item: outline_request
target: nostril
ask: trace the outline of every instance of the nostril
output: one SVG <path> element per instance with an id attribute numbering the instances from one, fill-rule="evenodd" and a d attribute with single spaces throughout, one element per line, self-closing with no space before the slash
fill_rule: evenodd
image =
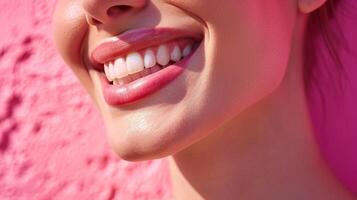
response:
<path id="1" fill-rule="evenodd" d="M 118 15 L 126 12 L 130 10 L 132 7 L 128 5 L 117 5 L 119 6 L 114 6 L 110 7 L 107 11 L 107 15 L 111 17 L 114 17 Z"/>

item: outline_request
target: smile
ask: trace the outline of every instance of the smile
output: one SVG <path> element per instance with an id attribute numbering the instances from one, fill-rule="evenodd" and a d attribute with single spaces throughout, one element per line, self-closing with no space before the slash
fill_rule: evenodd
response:
<path id="1" fill-rule="evenodd" d="M 108 39 L 99 45 L 91 54 L 91 60 L 98 71 L 100 75 L 104 97 L 107 103 L 111 105 L 121 105 L 131 103 L 147 96 L 157 91 L 161 88 L 168 84 L 181 74 L 185 69 L 191 56 L 196 50 L 202 39 L 201 34 L 181 30 L 164 28 L 157 28 L 155 29 L 139 29 L 124 33 L 118 36 Z"/>

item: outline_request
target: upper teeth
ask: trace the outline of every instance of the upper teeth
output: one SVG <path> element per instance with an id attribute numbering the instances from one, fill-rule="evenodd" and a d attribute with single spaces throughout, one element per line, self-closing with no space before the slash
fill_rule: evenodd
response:
<path id="1" fill-rule="evenodd" d="M 138 72 L 142 71 L 146 68 L 150 68 L 158 64 L 162 66 L 166 66 L 170 61 L 177 62 L 183 58 L 187 56 L 192 52 L 192 48 L 191 44 L 186 44 L 182 51 L 178 44 L 171 45 L 163 44 L 155 48 L 149 48 L 143 51 L 137 52 L 132 52 L 123 57 L 116 58 L 115 60 L 104 64 L 104 71 L 106 76 L 109 81 L 117 80 L 127 76 L 130 74 L 134 74 Z"/>
<path id="2" fill-rule="evenodd" d="M 155 55 L 152 49 L 148 49 L 145 51 L 144 58 L 144 64 L 145 68 L 149 68 L 155 66 L 156 64 L 156 60 Z"/>

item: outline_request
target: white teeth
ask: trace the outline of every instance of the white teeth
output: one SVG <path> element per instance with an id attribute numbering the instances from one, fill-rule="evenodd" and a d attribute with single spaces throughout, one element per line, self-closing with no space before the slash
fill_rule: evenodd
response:
<path id="1" fill-rule="evenodd" d="M 104 64 L 104 72 L 108 80 L 115 85 L 119 85 L 124 84 L 130 82 L 132 77 L 135 79 L 142 77 L 155 72 L 161 69 L 157 64 L 162 66 L 166 66 L 169 64 L 170 60 L 174 62 L 178 62 L 184 57 L 189 56 L 192 52 L 192 45 L 188 43 L 182 51 L 180 46 L 176 44 L 171 45 L 170 48 L 174 47 L 170 53 L 168 45 L 163 44 L 157 47 L 156 54 L 152 48 L 148 48 L 143 52 L 134 52 L 130 53 L 124 57 L 120 57 L 114 60 Z M 142 72 L 139 74 L 135 73 Z"/>
<path id="2" fill-rule="evenodd" d="M 109 81 L 112 81 L 114 78 L 114 66 L 112 62 L 109 62 L 105 68 L 107 68 L 105 73 Z"/>
<path id="3" fill-rule="evenodd" d="M 183 57 L 185 57 L 189 55 L 191 53 L 192 49 L 191 45 L 188 45 L 184 48 L 183 53 Z"/>
<path id="4" fill-rule="evenodd" d="M 144 69 L 144 65 L 142 57 L 139 53 L 135 52 L 128 54 L 126 58 L 126 62 L 127 68 L 129 74 L 133 74 L 137 72 L 142 71 Z"/>
<path id="5" fill-rule="evenodd" d="M 157 51 L 157 58 L 156 56 L 157 63 L 163 66 L 167 65 L 169 63 L 170 59 L 169 51 L 166 45 L 160 45 Z"/>
<path id="6" fill-rule="evenodd" d="M 118 79 L 119 79 L 128 75 L 127 67 L 126 66 L 126 62 L 124 58 L 119 58 L 115 60 L 114 64 L 115 78 Z"/>
<path id="7" fill-rule="evenodd" d="M 144 64 L 145 68 L 149 68 L 155 66 L 156 62 L 156 60 L 154 52 L 150 49 L 149 49 L 145 51 L 144 58 Z"/>
<path id="8" fill-rule="evenodd" d="M 109 65 L 110 73 L 111 80 L 114 80 L 115 78 L 115 74 L 116 72 L 114 64 L 114 60 L 112 63 L 111 61 Z"/>
<path id="9" fill-rule="evenodd" d="M 178 45 L 175 45 L 175 46 L 172 52 L 171 53 L 171 60 L 177 62 L 180 60 L 182 55 L 181 56 L 181 51 Z"/>
<path id="10" fill-rule="evenodd" d="M 109 63 L 106 63 L 104 66 L 104 71 L 106 76 L 109 81 L 112 81 L 110 80 L 109 71 Z"/>

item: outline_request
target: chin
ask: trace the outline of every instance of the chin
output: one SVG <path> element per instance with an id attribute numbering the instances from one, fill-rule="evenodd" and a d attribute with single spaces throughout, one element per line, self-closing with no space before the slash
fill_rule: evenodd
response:
<path id="1" fill-rule="evenodd" d="M 104 116 L 107 129 L 107 139 L 114 152 L 121 158 L 128 161 L 140 161 L 163 158 L 177 153 L 196 143 L 204 137 L 206 132 L 207 126 L 201 115 L 187 115 L 189 107 L 176 107 L 180 112 L 170 107 L 172 112 L 169 112 L 161 106 L 150 107 L 137 110 L 133 110 L 127 113 L 121 113 L 121 115 L 115 117 L 113 113 Z"/>
<path id="2" fill-rule="evenodd" d="M 113 151 L 122 159 L 128 161 L 142 161 L 163 158 L 173 154 L 179 150 L 174 147 L 176 146 L 171 140 L 164 136 L 158 136 L 161 135 L 166 135 L 169 133 L 160 133 L 157 131 L 145 131 L 147 132 L 139 131 L 127 131 L 107 130 L 108 140 Z"/>
<path id="3" fill-rule="evenodd" d="M 117 123 L 113 122 L 112 121 L 106 124 L 107 130 L 107 139 L 113 151 L 122 159 L 129 161 L 141 161 L 162 158 L 173 154 L 180 150 L 177 146 L 182 146 L 183 141 L 187 141 L 189 135 L 180 133 L 180 128 L 176 129 L 177 130 L 171 128 L 172 123 L 142 123 L 139 125 L 134 125 L 137 121 L 126 122 L 125 117 L 120 117 Z"/>

